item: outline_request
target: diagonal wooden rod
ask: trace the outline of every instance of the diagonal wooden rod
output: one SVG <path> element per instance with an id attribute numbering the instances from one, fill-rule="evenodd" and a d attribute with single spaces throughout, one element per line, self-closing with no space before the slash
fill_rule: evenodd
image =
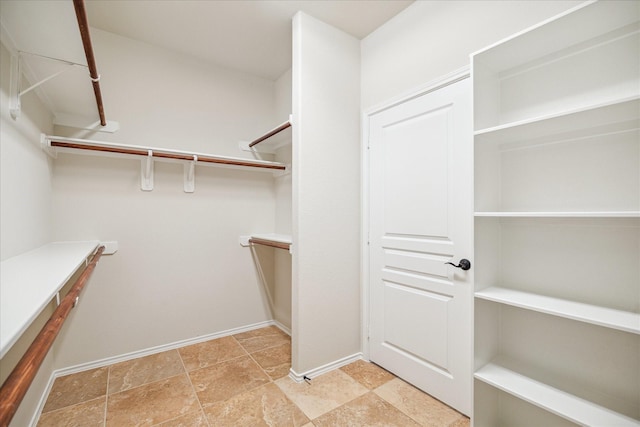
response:
<path id="1" fill-rule="evenodd" d="M 266 133 L 248 144 L 249 148 L 251 148 L 258 144 L 290 127 L 291 127 L 291 122 L 288 121 L 271 130 Z"/>
<path id="2" fill-rule="evenodd" d="M 257 238 L 249 238 L 249 243 L 261 245 L 268 246 L 276 248 L 289 250 L 290 249 L 290 245 L 289 243 L 279 242 L 263 239 Z"/>
<path id="3" fill-rule="evenodd" d="M 37 373 L 42 363 L 63 325 L 71 310 L 75 306 L 76 300 L 92 273 L 105 248 L 104 246 L 100 246 L 85 269 L 44 326 L 4 383 L 0 389 L 0 427 L 8 427 L 20 404 Z"/>
<path id="4" fill-rule="evenodd" d="M 100 75 L 98 74 L 90 35 L 88 20 L 85 7 L 84 0 L 73 0 L 74 7 L 81 36 L 93 87 L 94 93 L 96 100 L 101 125 L 105 127 L 107 123 L 105 116 L 103 102 L 99 83 Z"/>

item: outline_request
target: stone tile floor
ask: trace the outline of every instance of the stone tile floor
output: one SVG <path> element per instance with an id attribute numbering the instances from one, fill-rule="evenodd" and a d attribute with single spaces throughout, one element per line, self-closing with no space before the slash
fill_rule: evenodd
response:
<path id="1" fill-rule="evenodd" d="M 358 361 L 312 379 L 310 383 L 296 383 L 288 377 L 291 349 L 289 337 L 275 326 L 255 330 L 58 378 L 53 385 L 37 427 L 86 426 L 118 427 L 137 426 L 186 427 L 243 426 L 296 426 L 307 427 L 338 426 L 394 426 L 469 427 L 469 419 L 372 363 Z"/>

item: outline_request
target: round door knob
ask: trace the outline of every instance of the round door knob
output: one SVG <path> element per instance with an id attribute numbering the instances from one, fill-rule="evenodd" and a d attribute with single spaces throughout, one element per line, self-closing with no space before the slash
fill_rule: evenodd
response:
<path id="1" fill-rule="evenodd" d="M 458 265 L 454 264 L 450 262 L 446 262 L 445 264 L 449 264 L 455 267 L 460 268 L 465 271 L 470 269 L 471 268 L 471 264 L 469 260 L 465 259 L 461 259 Z"/>

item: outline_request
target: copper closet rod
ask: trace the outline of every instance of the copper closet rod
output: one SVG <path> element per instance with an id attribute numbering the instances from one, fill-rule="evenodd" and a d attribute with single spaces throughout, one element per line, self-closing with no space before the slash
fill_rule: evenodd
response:
<path id="1" fill-rule="evenodd" d="M 249 238 L 249 243 L 257 244 L 267 246 L 274 247 L 276 248 L 289 250 L 290 249 L 290 245 L 289 243 L 279 242 L 268 240 L 257 238 Z"/>
<path id="2" fill-rule="evenodd" d="M 52 136 L 50 142 L 51 147 L 67 148 L 121 154 L 143 156 L 148 156 L 148 149 L 101 146 L 74 142 L 58 141 Z M 261 162 L 246 160 L 201 155 L 197 155 L 197 161 L 201 163 L 209 163 L 236 166 L 254 167 L 258 168 L 280 170 L 285 171 L 287 166 L 280 164 L 271 164 L 267 162 Z M 169 153 L 152 150 L 153 157 L 177 160 L 194 161 L 194 155 L 174 153 Z"/>
<path id="3" fill-rule="evenodd" d="M 76 305 L 76 300 L 92 273 L 105 248 L 104 246 L 100 246 L 85 269 L 61 302 L 6 380 L 0 389 L 0 427 L 7 427 L 11 421 L 38 371 L 43 361 L 62 327 L 71 310 Z"/>
<path id="4" fill-rule="evenodd" d="M 101 76 L 98 74 L 89 29 L 88 20 L 85 7 L 84 0 L 73 0 L 74 7 L 86 57 L 97 105 L 101 125 L 106 126 L 107 122 L 105 116 L 103 103 L 99 81 Z"/>

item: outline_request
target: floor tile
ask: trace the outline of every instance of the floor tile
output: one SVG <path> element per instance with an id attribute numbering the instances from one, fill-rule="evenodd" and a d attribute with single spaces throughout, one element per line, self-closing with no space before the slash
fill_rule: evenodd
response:
<path id="1" fill-rule="evenodd" d="M 309 420 L 296 405 L 294 405 L 276 385 L 270 383 L 230 398 L 225 401 L 214 404 L 205 410 L 212 426 L 221 427 L 261 427 L 278 426 L 299 427 L 309 422 Z"/>
<path id="2" fill-rule="evenodd" d="M 177 350 L 172 350 L 115 364 L 110 367 L 108 391 L 110 394 L 126 390 L 163 379 L 171 377 L 184 373 L 184 368 Z"/>
<path id="3" fill-rule="evenodd" d="M 37 427 L 104 427 L 106 397 L 103 396 L 89 401 L 74 405 L 69 406 L 42 414 L 37 424 Z"/>
<path id="4" fill-rule="evenodd" d="M 155 427 L 209 427 L 209 424 L 207 422 L 206 417 L 200 409 L 198 411 L 190 413 L 160 424 L 156 424 Z"/>
<path id="5" fill-rule="evenodd" d="M 290 343 L 290 337 L 276 326 L 270 326 L 268 327 L 254 330 L 243 333 L 237 334 L 233 336 L 242 346 L 247 352 L 251 353 L 287 343 Z"/>
<path id="6" fill-rule="evenodd" d="M 459 419 L 453 423 L 448 426 L 449 427 L 470 427 L 470 420 L 468 417 L 464 416 L 463 417 Z"/>
<path id="7" fill-rule="evenodd" d="M 367 389 L 345 373 L 338 369 L 317 377 L 311 380 L 311 384 L 304 382 L 300 383 L 296 383 L 287 377 L 281 378 L 275 382 L 287 396 L 291 400 L 312 420 L 317 417 L 332 410 L 349 401 L 368 392 Z"/>
<path id="8" fill-rule="evenodd" d="M 191 380 L 201 404 L 205 408 L 218 402 L 226 400 L 236 395 L 270 382 L 269 378 L 249 356 L 238 358 L 209 367 L 197 370 L 189 373 Z"/>
<path id="9" fill-rule="evenodd" d="M 375 393 L 393 405 L 425 427 L 438 427 L 449 426 L 456 421 L 463 417 L 461 414 L 425 393 L 398 378 L 389 382 L 374 390 Z"/>
<path id="10" fill-rule="evenodd" d="M 395 376 L 377 365 L 376 364 L 367 362 L 363 360 L 359 360 L 343 367 L 341 369 L 361 384 L 368 388 L 370 391 L 395 378 Z"/>
<path id="11" fill-rule="evenodd" d="M 47 401 L 42 412 L 47 412 L 69 406 L 95 399 L 106 394 L 108 373 L 108 367 L 103 367 L 61 377 L 56 379 L 49 394 Z"/>
<path id="12" fill-rule="evenodd" d="M 199 409 L 198 401 L 186 374 L 173 377 L 148 384 L 108 396 L 106 426 L 111 427 L 136 426 L 149 426 L 173 419 Z"/>
<path id="13" fill-rule="evenodd" d="M 225 361 L 242 356 L 247 354 L 237 341 L 232 337 L 229 336 L 181 348 L 179 350 L 180 355 L 184 363 L 185 367 L 189 372 L 198 369 L 206 367 Z"/>
<path id="14" fill-rule="evenodd" d="M 419 424 L 380 397 L 371 392 L 369 392 L 325 414 L 318 418 L 313 420 L 314 426 L 319 427 L 350 426 L 365 426 L 369 427 L 378 426 L 393 427 L 391 426 L 404 427 L 420 427 Z"/>
<path id="15" fill-rule="evenodd" d="M 291 365 L 291 343 L 287 343 L 252 353 L 251 356 L 273 380 L 281 378 L 288 375 Z"/>

